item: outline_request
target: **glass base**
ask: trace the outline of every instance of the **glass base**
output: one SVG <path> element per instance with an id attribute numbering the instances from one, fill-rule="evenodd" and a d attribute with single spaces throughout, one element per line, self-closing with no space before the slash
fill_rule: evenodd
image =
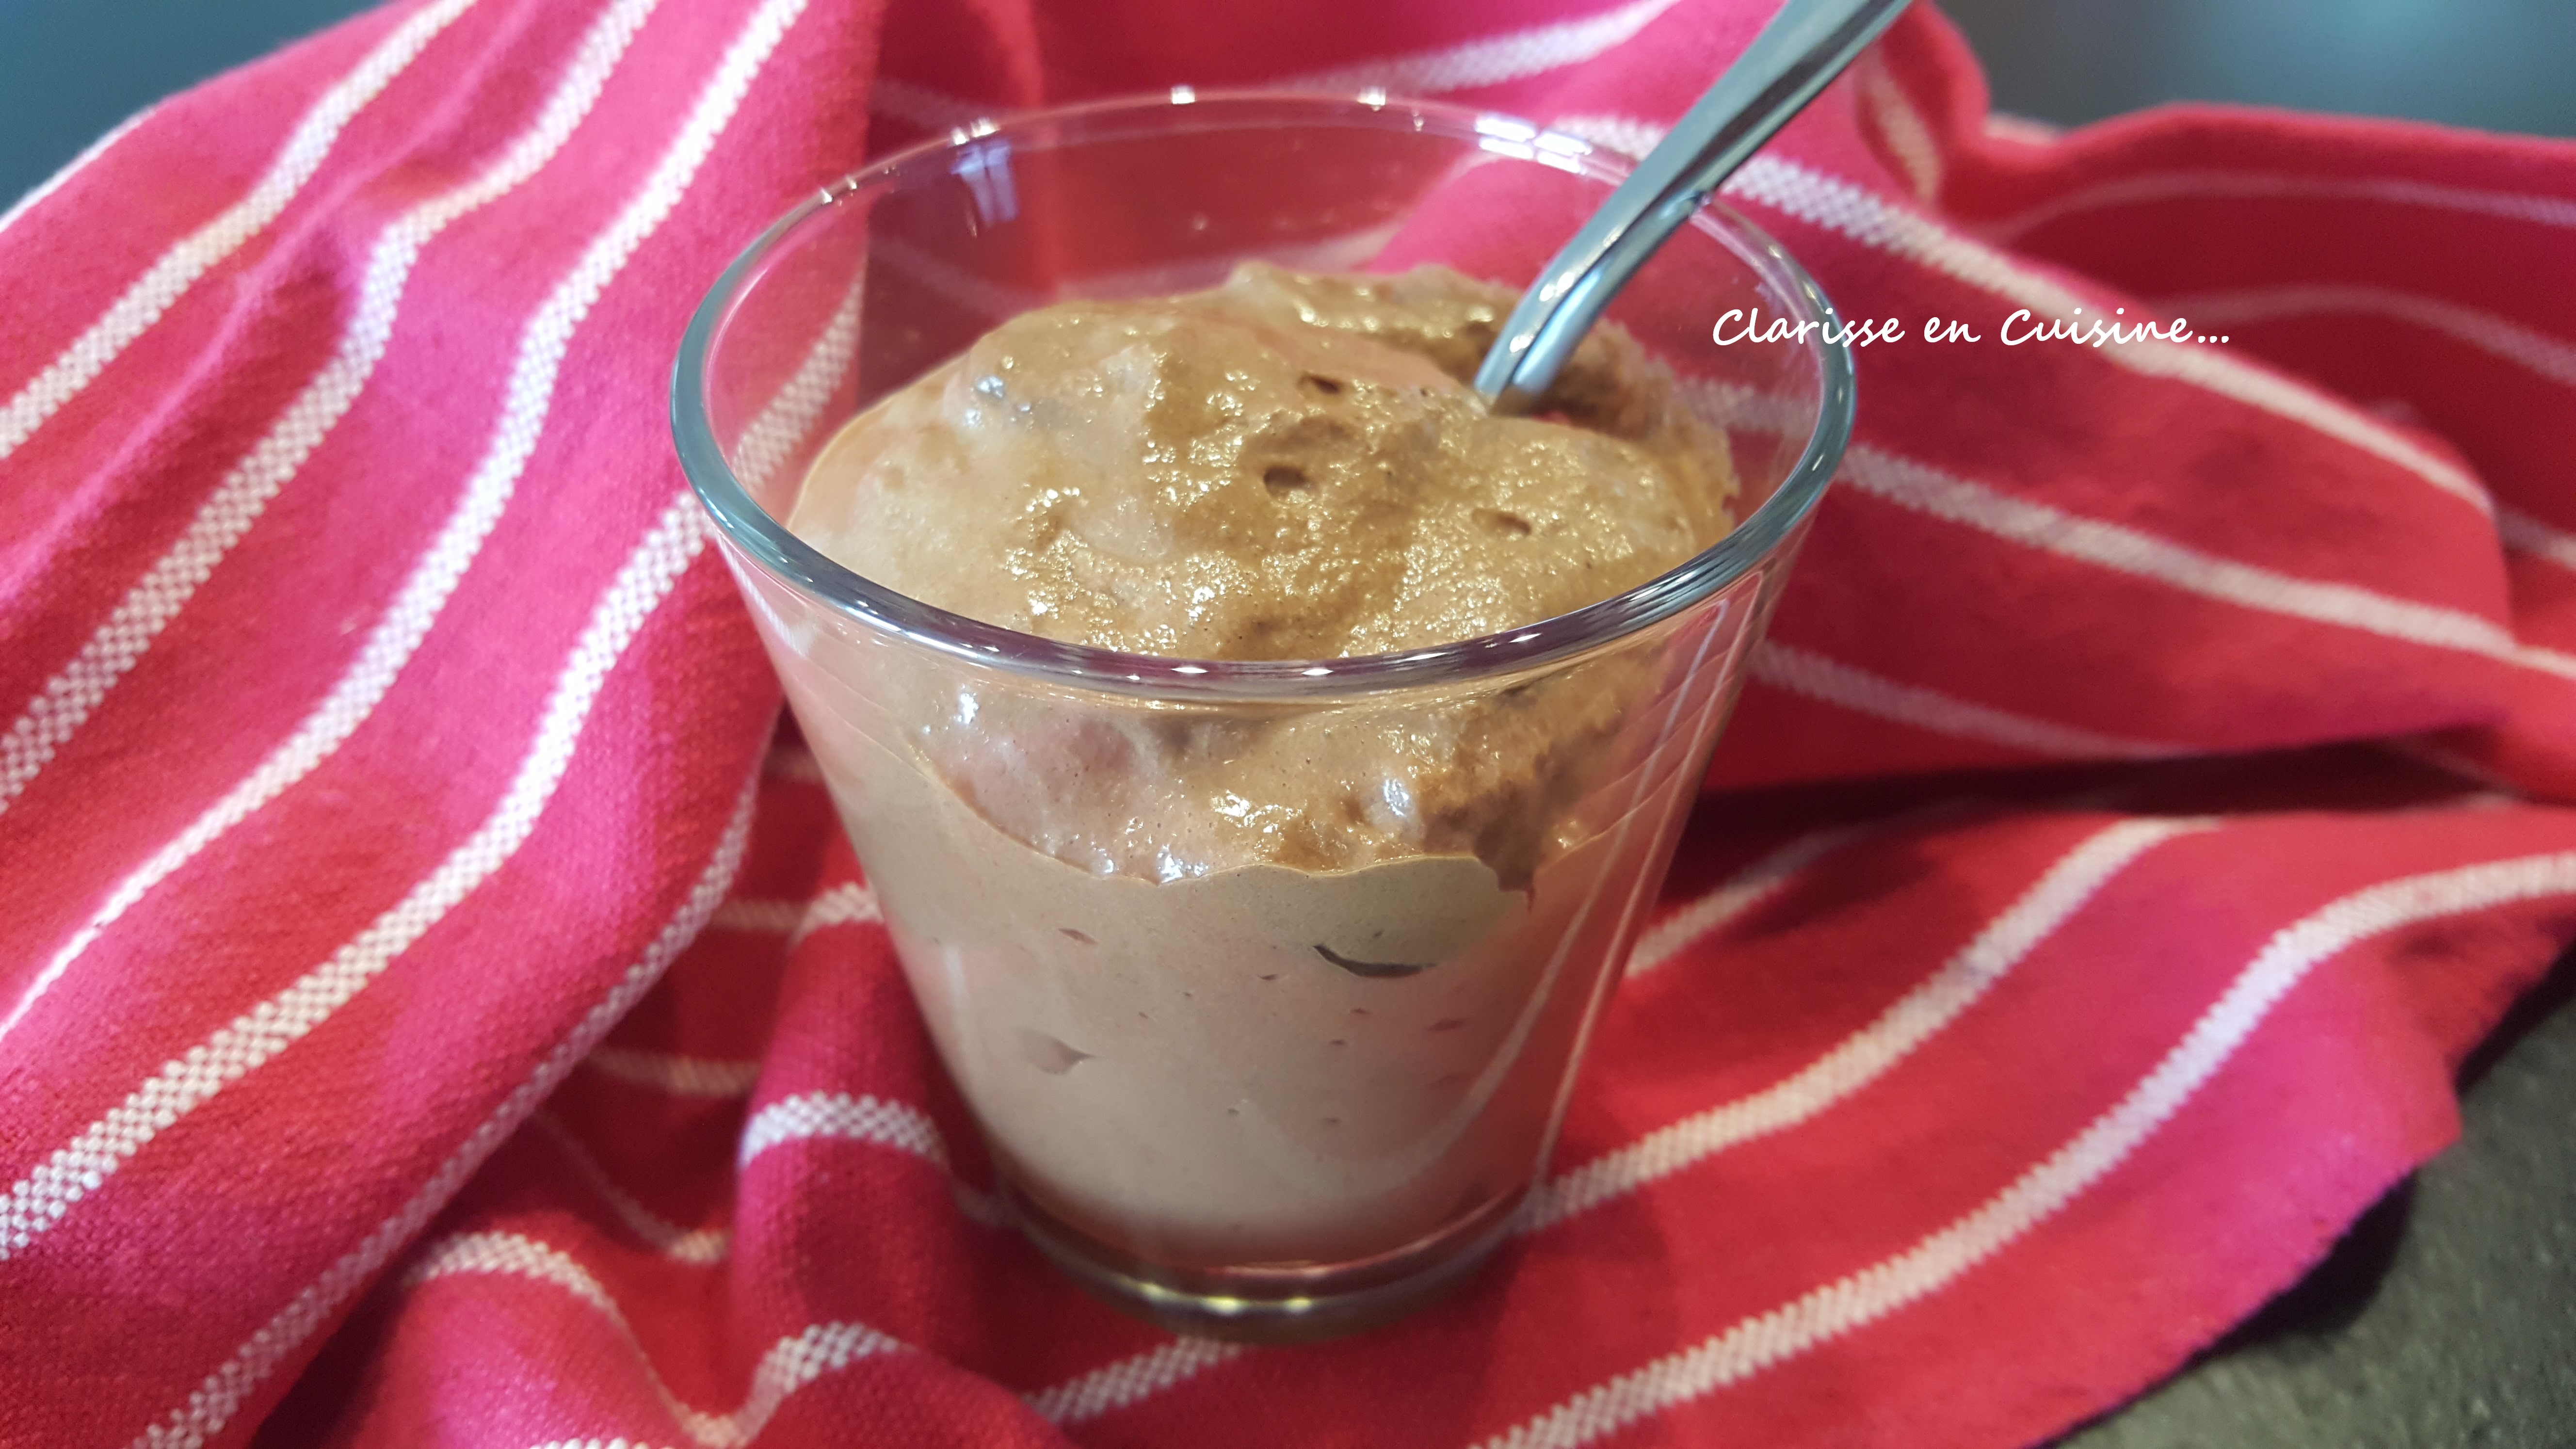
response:
<path id="1" fill-rule="evenodd" d="M 1309 1343 L 1375 1328 L 1424 1307 L 1463 1282 L 1509 1233 L 1523 1193 L 1497 1200 L 1457 1223 L 1397 1250 L 1353 1263 L 1312 1267 L 1191 1270 L 1150 1263 L 1075 1230 L 1005 1183 L 1001 1197 L 1016 1228 L 1089 1294 L 1113 1307 L 1176 1333 L 1259 1344 Z"/>

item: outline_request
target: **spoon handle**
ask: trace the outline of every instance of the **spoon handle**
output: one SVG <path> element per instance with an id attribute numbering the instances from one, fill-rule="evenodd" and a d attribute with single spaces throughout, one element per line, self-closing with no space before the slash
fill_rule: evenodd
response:
<path id="1" fill-rule="evenodd" d="M 1735 63 L 1721 75 L 1556 256 L 1522 297 L 1478 370 L 1474 386 L 1499 413 L 1528 412 L 1618 290 L 1723 181 L 1808 102 L 1896 18 L 1907 0 L 1788 0 Z"/>

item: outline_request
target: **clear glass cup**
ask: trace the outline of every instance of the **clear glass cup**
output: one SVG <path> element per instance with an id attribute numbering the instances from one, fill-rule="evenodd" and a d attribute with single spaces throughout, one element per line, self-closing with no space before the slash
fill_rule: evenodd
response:
<path id="1" fill-rule="evenodd" d="M 1616 597 L 1509 633 L 1396 655 L 1293 662 L 1181 661 L 1068 646 L 943 612 L 842 569 L 783 528 L 813 455 L 845 419 L 1019 311 L 1061 298 L 1166 294 L 1215 284 L 1247 257 L 1330 270 L 1429 255 L 1517 287 L 1627 171 L 1619 158 L 1513 120 L 1409 100 L 1179 92 L 985 121 L 863 167 L 774 224 L 713 286 L 684 338 L 671 400 L 677 445 L 859 854 L 937 1048 L 987 1137 L 1006 1201 L 1023 1233 L 1096 1294 L 1176 1329 L 1276 1340 L 1324 1336 L 1383 1321 L 1453 1284 L 1500 1240 L 1545 1167 L 1587 1036 L 1658 888 L 1746 664 L 1852 424 L 1851 359 L 1816 328 L 1719 345 L 1711 327 L 1737 307 L 1796 324 L 1831 321 L 1824 296 L 1778 246 L 1723 206 L 1711 206 L 1625 290 L 1608 314 L 1671 362 L 1724 435 L 1743 489 L 1736 530 L 1679 568 Z"/>

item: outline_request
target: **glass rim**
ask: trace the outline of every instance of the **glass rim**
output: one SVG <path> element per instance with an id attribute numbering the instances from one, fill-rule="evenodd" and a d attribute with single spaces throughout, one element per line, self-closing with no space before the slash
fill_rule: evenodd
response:
<path id="1" fill-rule="evenodd" d="M 1205 660 L 1137 654 L 1047 639 L 944 610 L 865 578 L 794 535 L 751 496 L 717 442 L 707 404 L 706 366 L 719 330 L 769 254 L 824 208 L 926 159 L 1035 128 L 1077 127 L 1056 144 L 1237 128 L 1266 112 L 1313 124 L 1414 130 L 1439 122 L 1445 135 L 1616 186 L 1635 162 L 1584 140 L 1498 113 L 1365 91 L 1354 95 L 1177 87 L 1171 93 L 1017 111 L 887 154 L 818 190 L 762 232 L 718 277 L 692 314 L 675 361 L 669 405 L 674 442 L 686 477 L 726 541 L 812 602 L 877 632 L 1005 673 L 1086 691 L 1204 703 L 1287 701 L 1380 693 L 1523 672 L 1588 652 L 1661 623 L 1725 589 L 1775 552 L 1814 509 L 1850 441 L 1855 413 L 1854 364 L 1837 313 L 1814 279 L 1768 234 L 1713 197 L 1689 224 L 1715 238 L 1802 315 L 1788 320 L 1819 324 L 1807 349 L 1820 370 L 1816 418 L 1799 458 L 1766 500 L 1720 540 L 1663 574 L 1604 600 L 1499 633 L 1396 653 L 1307 660 Z"/>

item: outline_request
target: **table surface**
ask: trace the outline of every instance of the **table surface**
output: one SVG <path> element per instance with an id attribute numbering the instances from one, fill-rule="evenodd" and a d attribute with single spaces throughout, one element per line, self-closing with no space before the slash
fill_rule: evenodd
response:
<path id="1" fill-rule="evenodd" d="M 2315 1272 L 2179 1375 L 2138 1401 L 2060 1440 L 2058 1449 L 2440 1449 L 2576 1445 L 2576 955 L 2568 957 L 2466 1072 L 2463 1140 L 2374 1207 Z M 2065 125 L 2180 97 L 2393 115 L 2547 134 L 2576 135 L 2576 95 L 2564 62 L 2576 52 L 2576 5 L 2515 0 L 1951 0 L 1947 7 L 1989 66 L 1997 108 Z M 347 0 L 0 0 L 0 199 L 23 193 L 140 105 L 359 8 Z"/>

